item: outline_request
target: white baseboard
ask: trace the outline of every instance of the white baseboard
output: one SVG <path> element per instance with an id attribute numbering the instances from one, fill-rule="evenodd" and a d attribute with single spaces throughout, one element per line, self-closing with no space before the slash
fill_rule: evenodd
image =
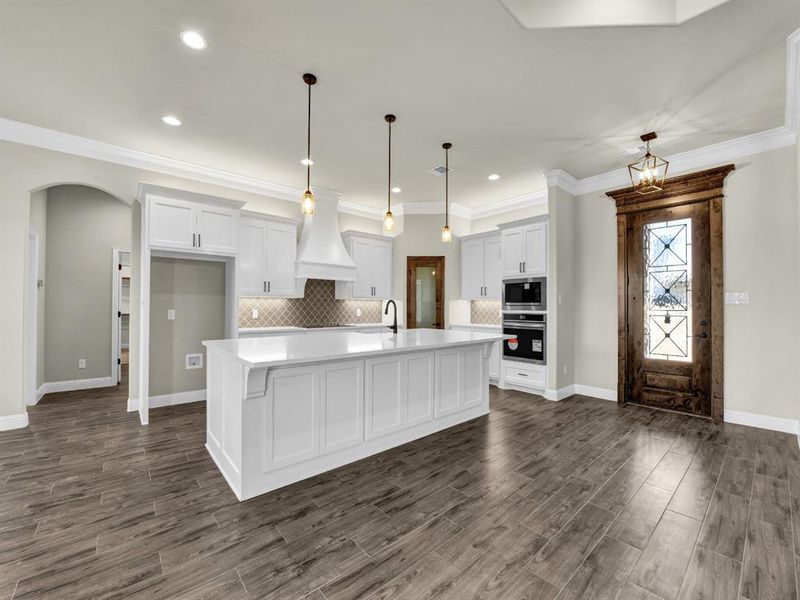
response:
<path id="1" fill-rule="evenodd" d="M 724 410 L 724 421 L 753 427 L 789 433 L 797 435 L 800 430 L 798 420 L 775 417 L 742 411 Z"/>
<path id="2" fill-rule="evenodd" d="M 545 390 L 543 396 L 548 400 L 555 401 L 559 401 L 569 397 L 575 394 L 575 384 L 573 384 L 557 389 L 551 389 Z"/>
<path id="3" fill-rule="evenodd" d="M 200 401 L 206 401 L 206 389 L 196 390 L 156 396 L 151 396 L 149 400 L 149 408 L 156 408 Z M 138 401 L 137 406 L 138 409 Z"/>
<path id="4" fill-rule="evenodd" d="M 70 391 L 108 387 L 112 387 L 118 384 L 114 377 L 101 377 L 99 378 L 91 378 L 74 380 L 51 382 L 46 382 L 42 384 L 39 389 L 42 395 L 48 393 Z"/>
<path id="5" fill-rule="evenodd" d="M 139 404 L 138 399 L 139 398 L 133 398 L 129 397 L 127 403 L 127 411 L 130 412 L 134 412 L 138 411 Z"/>
<path id="6" fill-rule="evenodd" d="M 45 387 L 44 383 L 38 387 L 35 397 L 32 402 L 28 401 L 27 404 L 29 406 L 35 405 L 39 402 L 46 392 Z"/>
<path id="7" fill-rule="evenodd" d="M 10 430 L 20 428 L 28 427 L 28 416 L 26 412 L 20 414 L 5 416 L 0 416 L 0 431 Z"/>
<path id="8" fill-rule="evenodd" d="M 613 389 L 608 389 L 580 384 L 575 384 L 574 389 L 574 393 L 577 394 L 610 401 L 617 401 L 617 391 Z"/>

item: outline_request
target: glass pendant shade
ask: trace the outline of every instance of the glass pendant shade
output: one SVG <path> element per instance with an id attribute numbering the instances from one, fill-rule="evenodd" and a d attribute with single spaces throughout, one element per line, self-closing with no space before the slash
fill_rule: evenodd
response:
<path id="1" fill-rule="evenodd" d="M 629 174 L 633 189 L 641 194 L 648 194 L 662 190 L 666 179 L 669 162 L 651 153 L 649 145 L 651 140 L 657 137 L 654 132 L 641 136 L 641 139 L 647 143 L 647 148 L 645 156 L 634 162 L 628 165 Z"/>
<path id="2" fill-rule="evenodd" d="M 315 209 L 315 198 L 313 194 L 309 188 L 303 194 L 301 203 L 302 207 L 302 213 L 305 215 L 314 215 Z"/>
<path id="3" fill-rule="evenodd" d="M 448 243 L 452 241 L 452 235 L 450 229 L 448 225 L 445 225 L 442 229 L 441 237 L 441 241 L 445 243 Z"/>
<path id="4" fill-rule="evenodd" d="M 383 226 L 386 231 L 391 231 L 394 229 L 395 221 L 393 213 L 391 211 L 387 211 L 384 218 L 383 222 Z"/>

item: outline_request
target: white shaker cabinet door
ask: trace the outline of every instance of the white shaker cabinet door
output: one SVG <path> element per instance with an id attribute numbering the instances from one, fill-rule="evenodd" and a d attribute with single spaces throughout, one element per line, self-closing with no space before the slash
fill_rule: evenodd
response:
<path id="1" fill-rule="evenodd" d="M 524 228 L 524 236 L 525 256 L 523 260 L 525 274 L 535 276 L 547 275 L 547 225 L 543 223 L 529 225 Z"/>
<path id="2" fill-rule="evenodd" d="M 266 237 L 266 223 L 257 221 L 241 220 L 239 227 L 239 249 L 237 260 L 239 296 L 263 296 L 266 292 L 266 276 L 265 278 L 267 256 Z"/>
<path id="3" fill-rule="evenodd" d="M 387 299 L 391 298 L 392 257 L 392 242 L 375 241 L 373 245 L 373 263 L 372 267 L 373 279 L 373 297 L 377 299 Z"/>
<path id="4" fill-rule="evenodd" d="M 511 229 L 503 230 L 501 234 L 502 254 L 502 266 L 503 276 L 513 276 L 522 274 L 522 264 L 525 259 L 524 231 L 522 227 Z"/>
<path id="5" fill-rule="evenodd" d="M 373 245 L 371 240 L 354 238 L 352 242 L 351 250 L 352 252 L 351 256 L 356 266 L 356 279 L 352 285 L 352 296 L 355 298 L 369 298 L 373 297 L 373 273 L 375 269 L 375 262 L 373 250 Z"/>
<path id="6" fill-rule="evenodd" d="M 461 251 L 460 255 L 461 265 L 461 298 L 465 300 L 484 299 L 484 240 L 478 239 L 476 240 L 466 240 L 461 242 Z"/>
<path id="7" fill-rule="evenodd" d="M 237 253 L 238 213 L 229 209 L 199 205 L 197 209 L 197 248 L 202 252 L 213 254 L 235 255 Z"/>
<path id="8" fill-rule="evenodd" d="M 270 376 L 267 388 L 264 444 L 264 471 L 303 461 L 319 454 L 319 409 L 320 367 L 298 367 L 275 370 Z"/>
<path id="9" fill-rule="evenodd" d="M 484 261 L 483 265 L 484 277 L 484 299 L 495 299 L 499 300 L 501 296 L 503 268 L 502 244 L 500 236 L 495 237 L 484 241 Z"/>
<path id="10" fill-rule="evenodd" d="M 267 295 L 278 296 L 290 296 L 295 294 L 296 286 L 295 270 L 296 254 L 296 226 L 279 223 L 268 223 L 266 229 L 266 262 L 265 279 L 267 283 Z"/>
<path id="11" fill-rule="evenodd" d="M 365 361 L 366 376 L 365 405 L 365 439 L 373 439 L 402 429 L 404 424 L 404 413 L 405 385 L 403 357 L 387 357 L 385 358 L 369 359 Z"/>
<path id="12" fill-rule="evenodd" d="M 321 452 L 330 452 L 358 444 L 363 441 L 364 421 L 364 363 L 360 361 L 346 361 L 346 362 L 327 364 L 323 366 L 321 390 Z"/>
<path id="13" fill-rule="evenodd" d="M 406 366 L 406 426 L 412 426 L 429 421 L 433 419 L 434 409 L 435 377 L 435 357 L 433 352 L 414 354 L 404 359 Z"/>
<path id="14" fill-rule="evenodd" d="M 148 224 L 150 245 L 154 247 L 195 251 L 196 242 L 195 215 L 195 204 L 187 201 L 154 197 L 150 202 L 148 207 L 149 213 Z"/>

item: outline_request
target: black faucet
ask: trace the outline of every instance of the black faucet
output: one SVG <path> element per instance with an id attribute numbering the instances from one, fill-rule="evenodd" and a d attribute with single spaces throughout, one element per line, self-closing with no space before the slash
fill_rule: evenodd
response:
<path id="1" fill-rule="evenodd" d="M 396 336 L 398 331 L 397 316 L 397 308 L 396 304 L 394 300 L 390 299 L 386 305 L 384 314 L 388 316 L 389 307 L 390 303 L 394 308 L 394 316 L 393 325 L 386 326 L 391 329 Z"/>

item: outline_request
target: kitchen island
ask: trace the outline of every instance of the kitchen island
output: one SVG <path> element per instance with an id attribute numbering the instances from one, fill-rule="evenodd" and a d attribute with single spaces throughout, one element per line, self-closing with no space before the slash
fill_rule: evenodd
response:
<path id="1" fill-rule="evenodd" d="M 338 331 L 259 338 L 204 341 L 207 351 L 207 450 L 239 500 L 245 500 L 489 413 L 487 361 L 493 344 L 504 336 L 498 333 L 414 329 L 393 334 Z"/>

